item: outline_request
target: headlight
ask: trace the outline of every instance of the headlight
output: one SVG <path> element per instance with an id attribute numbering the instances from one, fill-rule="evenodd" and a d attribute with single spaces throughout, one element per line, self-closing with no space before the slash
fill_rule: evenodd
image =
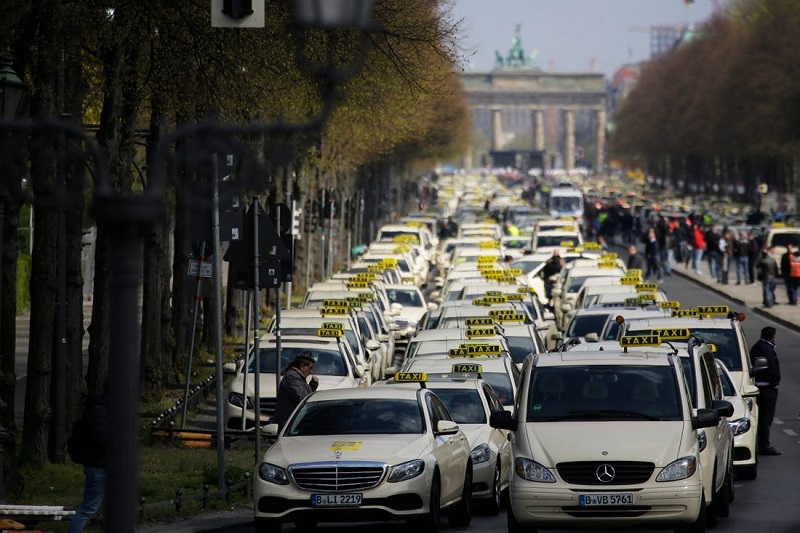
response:
<path id="1" fill-rule="evenodd" d="M 701 452 L 706 448 L 707 444 L 707 439 L 706 435 L 704 431 L 699 431 L 697 435 L 698 437 L 698 444 L 699 448 L 698 452 Z"/>
<path id="2" fill-rule="evenodd" d="M 472 450 L 471 455 L 472 463 L 476 464 L 488 461 L 490 458 L 490 450 L 489 445 L 485 443 L 478 446 Z"/>
<path id="3" fill-rule="evenodd" d="M 285 469 L 279 467 L 268 463 L 261 463 L 258 470 L 259 476 L 262 480 L 279 485 L 288 485 L 289 483 L 288 477 Z"/>
<path id="4" fill-rule="evenodd" d="M 425 464 L 423 460 L 414 460 L 394 466 L 388 478 L 388 482 L 399 482 L 414 478 L 423 473 Z"/>
<path id="5" fill-rule="evenodd" d="M 745 433 L 749 430 L 751 426 L 751 422 L 748 418 L 744 417 L 736 420 L 728 421 L 734 436 L 737 436 Z"/>
<path id="6" fill-rule="evenodd" d="M 697 459 L 693 456 L 681 458 L 671 463 L 663 469 L 658 475 L 656 479 L 657 482 L 675 481 L 690 477 L 695 473 L 697 465 Z"/>
<path id="7" fill-rule="evenodd" d="M 252 409 L 251 401 L 242 394 L 234 392 L 230 392 L 228 396 L 228 402 L 233 405 L 237 407 L 242 407 L 244 402 L 246 402 L 246 409 Z"/>
<path id="8" fill-rule="evenodd" d="M 525 458 L 517 457 L 515 460 L 515 471 L 517 475 L 523 479 L 530 481 L 546 483 L 555 483 L 556 480 L 552 473 L 544 466 L 534 461 Z"/>

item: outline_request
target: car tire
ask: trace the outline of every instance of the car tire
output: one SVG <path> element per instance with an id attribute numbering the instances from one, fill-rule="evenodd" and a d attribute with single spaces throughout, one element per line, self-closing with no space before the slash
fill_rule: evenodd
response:
<path id="1" fill-rule="evenodd" d="M 713 505 L 714 509 L 713 513 L 718 517 L 726 517 L 730 515 L 730 503 L 732 500 L 733 493 L 732 480 L 730 470 L 727 471 L 722 485 L 714 497 L 714 501 Z"/>
<path id="2" fill-rule="evenodd" d="M 441 495 L 440 483 L 437 472 L 434 477 L 431 488 L 429 503 L 429 512 L 426 514 L 411 521 L 410 525 L 415 529 L 425 533 L 436 533 L 439 528 L 440 515 Z"/>
<path id="3" fill-rule="evenodd" d="M 282 526 L 282 522 L 277 520 L 272 519 L 260 518 L 255 518 L 254 525 L 254 529 L 256 533 L 280 533 Z"/>
<path id="4" fill-rule="evenodd" d="M 483 506 L 485 513 L 491 516 L 497 516 L 502 505 L 502 500 L 501 479 L 502 481 L 500 464 L 498 463 L 496 466 L 492 483 L 492 491 L 490 499 L 487 501 L 483 502 Z"/>
<path id="5" fill-rule="evenodd" d="M 707 517 L 706 502 L 704 496 L 701 499 L 700 511 L 695 521 L 691 525 L 674 529 L 675 533 L 705 533 L 707 529 Z"/>
<path id="6" fill-rule="evenodd" d="M 451 527 L 467 527 L 471 523 L 472 515 L 472 471 L 468 468 L 465 474 L 461 497 L 461 501 L 454 507 L 448 511 L 448 522 Z"/>
<path id="7" fill-rule="evenodd" d="M 736 468 L 736 472 L 737 478 L 745 480 L 753 480 L 757 478 L 758 472 L 758 467 L 757 463 L 753 463 L 755 464 L 749 465 L 740 466 Z"/>

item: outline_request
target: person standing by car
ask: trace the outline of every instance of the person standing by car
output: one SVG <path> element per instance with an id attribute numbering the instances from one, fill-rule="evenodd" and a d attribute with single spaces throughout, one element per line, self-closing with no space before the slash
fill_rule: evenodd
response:
<path id="1" fill-rule="evenodd" d="M 312 354 L 306 351 L 299 354 L 291 361 L 284 371 L 277 393 L 274 421 L 282 429 L 292 412 L 303 399 L 318 388 L 319 380 L 315 375 L 309 383 L 308 378 L 312 373 L 315 362 Z"/>
<path id="2" fill-rule="evenodd" d="M 695 225 L 692 234 L 691 244 L 692 246 L 692 268 L 696 274 L 702 274 L 700 267 L 705 247 L 705 239 L 703 234 L 699 225 Z"/>
<path id="3" fill-rule="evenodd" d="M 647 266 L 643 257 L 639 254 L 637 249 L 635 245 L 630 245 L 628 248 L 628 252 L 629 254 L 626 266 L 627 270 L 638 269 L 645 273 Z"/>
<path id="4" fill-rule="evenodd" d="M 794 272 L 795 276 L 792 276 L 793 272 L 792 266 L 794 262 L 800 261 L 800 259 L 795 257 L 796 253 L 791 243 L 786 244 L 787 251 L 782 255 L 780 265 L 780 273 L 784 280 L 789 305 L 797 305 L 798 281 L 800 281 L 800 272 Z M 796 266 L 794 270 L 800 270 L 800 266 Z"/>
<path id="5" fill-rule="evenodd" d="M 761 245 L 758 239 L 756 239 L 754 232 L 750 231 L 747 236 L 747 248 L 749 272 L 749 279 L 751 284 L 754 284 L 756 280 L 756 269 L 758 261 L 760 257 L 761 249 Z"/>
<path id="6" fill-rule="evenodd" d="M 752 282 L 750 275 L 748 251 L 748 241 L 746 232 L 740 231 L 739 238 L 733 241 L 733 251 L 736 267 L 737 285 L 748 284 Z"/>
<path id="7" fill-rule="evenodd" d="M 778 266 L 777 261 L 771 256 L 774 246 L 763 250 L 762 256 L 758 263 L 759 279 L 762 283 L 763 306 L 770 309 L 775 303 L 775 280 L 778 275 Z"/>
<path id="8" fill-rule="evenodd" d="M 750 351 L 751 361 L 758 357 L 763 357 L 767 359 L 767 369 L 757 377 L 756 384 L 759 390 L 757 400 L 759 415 L 757 431 L 758 449 L 758 454 L 776 456 L 782 454 L 770 444 L 770 428 L 772 424 L 775 412 L 781 375 L 775 342 L 776 328 L 768 326 L 762 329 L 760 339 L 752 347 Z"/>
<path id="9" fill-rule="evenodd" d="M 84 468 L 85 482 L 81 504 L 69 524 L 67 533 L 77 533 L 82 532 L 86 524 L 97 511 L 104 499 L 106 484 L 106 453 L 109 442 L 107 398 L 107 389 L 105 386 L 102 395 L 91 395 L 87 397 L 83 413 L 80 419 L 75 423 L 67 445 L 67 450 L 72 460 L 77 463 L 82 464 Z"/>
<path id="10" fill-rule="evenodd" d="M 652 273 L 655 276 L 658 282 L 663 282 L 663 276 L 661 266 L 661 255 L 660 246 L 656 236 L 654 228 L 650 228 L 645 239 L 645 257 L 647 264 L 647 270 L 645 276 L 645 280 L 649 279 Z"/>
<path id="11" fill-rule="evenodd" d="M 710 227 L 704 236 L 706 247 L 706 258 L 709 264 L 710 276 L 719 281 L 720 273 L 721 256 L 720 243 L 721 237 L 716 228 L 714 227 Z"/>
<path id="12" fill-rule="evenodd" d="M 564 266 L 564 262 L 558 250 L 554 250 L 552 255 L 546 262 L 542 269 L 542 276 L 544 280 L 545 292 L 545 296 L 549 305 L 551 304 L 552 290 L 555 282 L 555 278 L 561 271 Z"/>

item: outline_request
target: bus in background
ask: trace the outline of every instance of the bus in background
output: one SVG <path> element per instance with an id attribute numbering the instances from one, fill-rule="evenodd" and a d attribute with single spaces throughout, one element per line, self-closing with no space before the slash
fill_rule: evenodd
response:
<path id="1" fill-rule="evenodd" d="M 584 213 L 584 200 L 582 191 L 575 187 L 570 182 L 561 182 L 550 191 L 548 205 L 548 209 L 550 216 L 555 218 L 562 217 L 574 217 L 582 227 L 582 220 Z"/>

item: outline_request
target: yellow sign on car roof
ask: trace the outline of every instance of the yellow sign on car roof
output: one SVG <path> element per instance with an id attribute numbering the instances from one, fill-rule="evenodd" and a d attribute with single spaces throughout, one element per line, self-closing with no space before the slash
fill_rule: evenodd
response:
<path id="1" fill-rule="evenodd" d="M 464 334 L 466 338 L 471 338 L 492 337 L 496 336 L 496 331 L 494 327 L 488 328 L 467 328 Z"/>
<path id="2" fill-rule="evenodd" d="M 687 328 L 655 328 L 651 330 L 651 335 L 655 335 L 659 336 L 663 340 L 684 340 L 689 338 L 691 334 L 690 330 Z"/>
<path id="3" fill-rule="evenodd" d="M 394 376 L 394 382 L 416 382 L 418 383 L 427 381 L 427 374 L 423 372 L 397 372 Z"/>
<path id="4" fill-rule="evenodd" d="M 661 301 L 663 302 L 658 302 L 658 307 L 662 309 L 679 309 L 680 307 L 680 302 L 678 301 Z"/>
<path id="5" fill-rule="evenodd" d="M 658 335 L 640 335 L 638 336 L 624 336 L 619 339 L 619 343 L 621 347 L 646 346 L 660 346 L 661 340 Z"/>
<path id="6" fill-rule="evenodd" d="M 697 306 L 697 311 L 699 315 L 726 315 L 730 313 L 730 309 L 728 306 L 721 305 L 717 306 Z"/>

